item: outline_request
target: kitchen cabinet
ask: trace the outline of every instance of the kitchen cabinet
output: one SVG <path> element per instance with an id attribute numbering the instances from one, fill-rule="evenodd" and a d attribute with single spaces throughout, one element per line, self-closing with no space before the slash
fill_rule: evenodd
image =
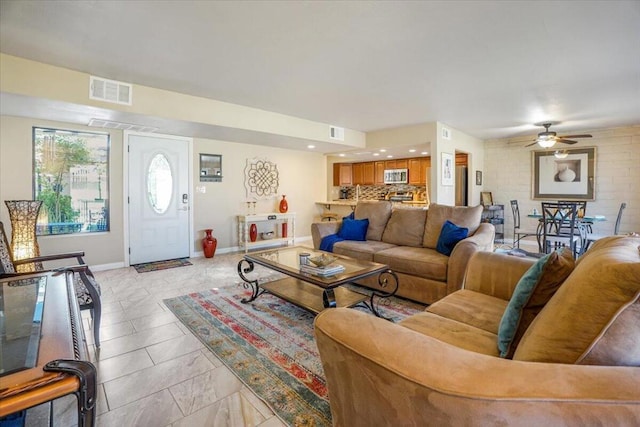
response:
<path id="1" fill-rule="evenodd" d="M 333 166 L 333 186 L 348 186 L 353 185 L 352 176 L 352 164 L 348 163 L 335 163 Z"/>
<path id="2" fill-rule="evenodd" d="M 384 185 L 384 178 L 385 162 L 383 161 L 379 161 L 374 163 L 374 173 L 375 175 L 374 180 L 374 184 L 377 185 Z"/>
<path id="3" fill-rule="evenodd" d="M 418 158 L 408 159 L 408 164 L 409 184 L 415 185 L 419 185 L 425 181 L 423 176 L 423 171 L 421 163 L 421 159 Z"/>
<path id="4" fill-rule="evenodd" d="M 408 159 L 399 159 L 395 161 L 395 169 L 408 169 Z"/>
<path id="5" fill-rule="evenodd" d="M 394 160 L 388 160 L 384 162 L 385 166 L 385 169 L 395 169 L 396 167 L 396 161 Z"/>
<path id="6" fill-rule="evenodd" d="M 368 162 L 363 164 L 363 180 L 362 184 L 367 185 L 373 185 L 375 180 L 374 162 Z"/>
<path id="7" fill-rule="evenodd" d="M 364 178 L 363 175 L 363 163 L 356 163 L 352 165 L 352 185 L 364 184 L 363 183 Z"/>

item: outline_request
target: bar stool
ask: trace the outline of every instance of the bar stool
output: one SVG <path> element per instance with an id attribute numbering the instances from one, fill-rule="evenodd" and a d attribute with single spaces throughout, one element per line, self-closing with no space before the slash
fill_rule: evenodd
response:
<path id="1" fill-rule="evenodd" d="M 333 221 L 331 220 L 337 221 L 338 219 L 338 215 L 335 213 L 327 212 L 323 212 L 321 215 L 321 221 Z"/>

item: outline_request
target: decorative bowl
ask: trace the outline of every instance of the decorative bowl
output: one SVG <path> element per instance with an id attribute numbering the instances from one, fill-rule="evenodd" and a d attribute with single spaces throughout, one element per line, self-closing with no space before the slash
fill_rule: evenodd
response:
<path id="1" fill-rule="evenodd" d="M 275 232 L 271 231 L 269 232 L 264 232 L 260 233 L 261 239 L 264 240 L 269 240 L 274 238 L 275 236 Z"/>
<path id="2" fill-rule="evenodd" d="M 331 255 L 323 254 L 322 255 L 314 257 L 309 258 L 309 261 L 314 265 L 318 267 L 324 267 L 329 265 L 338 259 L 337 257 Z"/>

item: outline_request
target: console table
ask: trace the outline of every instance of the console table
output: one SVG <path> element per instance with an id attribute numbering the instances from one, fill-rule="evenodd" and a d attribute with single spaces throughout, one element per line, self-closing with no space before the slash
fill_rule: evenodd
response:
<path id="1" fill-rule="evenodd" d="M 247 253 L 249 249 L 254 248 L 264 247 L 284 244 L 288 246 L 294 244 L 295 230 L 295 213 L 263 213 L 257 214 L 238 215 L 238 239 L 240 247 Z M 250 228 L 251 224 L 256 224 L 258 231 L 256 240 L 253 243 L 250 238 Z M 265 232 L 273 232 L 273 238 L 267 239 L 261 239 L 261 233 Z M 286 224 L 286 236 L 283 236 L 283 231 L 282 224 Z"/>
<path id="2" fill-rule="evenodd" d="M 0 375 L 0 418 L 70 394 L 75 394 L 78 400 L 78 427 L 94 426 L 95 422 L 96 384 L 96 369 L 90 362 L 78 304 L 76 299 L 72 272 L 49 272 L 0 278 L 0 307 L 4 315 L 0 320 L 1 342 Z"/>

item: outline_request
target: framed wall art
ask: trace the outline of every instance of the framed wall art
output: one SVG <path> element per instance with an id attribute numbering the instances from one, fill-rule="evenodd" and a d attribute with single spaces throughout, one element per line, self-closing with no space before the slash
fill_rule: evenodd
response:
<path id="1" fill-rule="evenodd" d="M 476 171 L 476 184 L 477 186 L 481 186 L 482 184 L 482 171 L 478 171 L 480 170 Z"/>
<path id="2" fill-rule="evenodd" d="M 562 157 L 558 157 L 554 151 L 532 151 L 532 160 L 533 179 L 532 186 L 532 199 L 537 200 L 582 200 L 591 201 L 595 200 L 595 177 L 596 147 L 586 147 L 563 150 Z"/>
<path id="3" fill-rule="evenodd" d="M 442 161 L 441 166 L 442 168 L 441 185 L 446 186 L 454 186 L 454 180 L 453 176 L 454 172 L 454 158 L 453 154 L 449 153 L 444 153 L 444 151 L 441 155 Z"/>
<path id="4" fill-rule="evenodd" d="M 481 192 L 481 204 L 484 206 L 492 206 L 493 204 L 492 192 Z"/>

